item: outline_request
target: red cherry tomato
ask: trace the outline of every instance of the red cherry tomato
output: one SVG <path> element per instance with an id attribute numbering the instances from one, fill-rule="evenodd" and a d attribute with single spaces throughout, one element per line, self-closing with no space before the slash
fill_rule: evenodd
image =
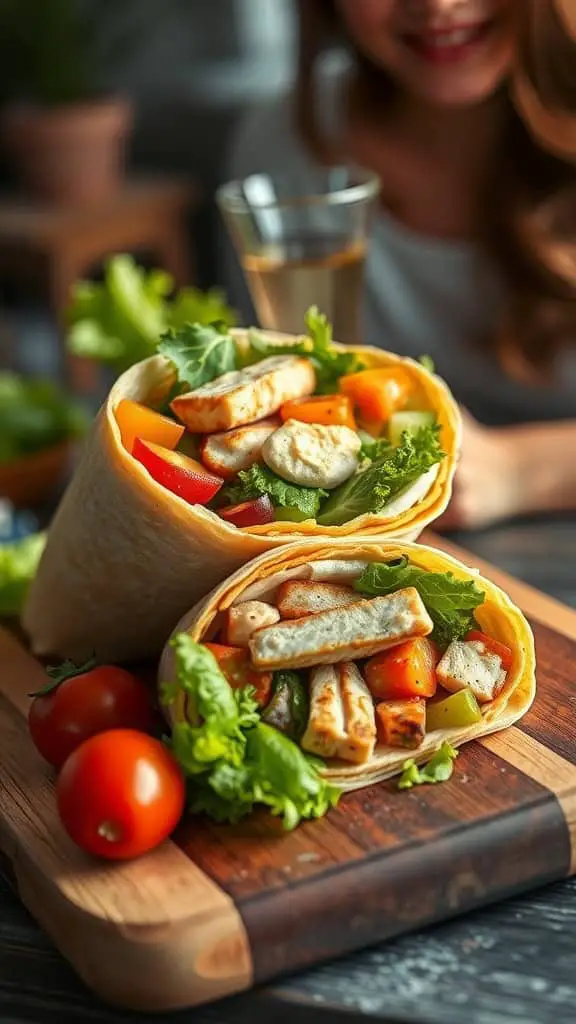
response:
<path id="1" fill-rule="evenodd" d="M 60 772 L 56 789 L 57 806 L 64 827 L 73 841 L 88 853 L 114 860 L 122 860 L 140 856 L 163 842 L 175 828 L 183 812 L 185 803 L 185 783 L 180 767 L 172 755 L 159 740 L 133 730 L 112 730 L 92 737 L 73 752 Z"/>
<path id="2" fill-rule="evenodd" d="M 152 477 L 160 484 L 175 494 L 181 497 L 190 504 L 206 504 L 219 491 L 223 484 L 223 479 L 209 472 L 196 460 L 179 452 L 172 451 L 137 437 L 133 446 L 133 458 L 142 463 Z"/>
<path id="3" fill-rule="evenodd" d="M 250 500 L 237 505 L 224 507 L 219 510 L 219 515 L 228 522 L 240 528 L 267 524 L 274 521 L 275 517 L 274 507 L 268 495 L 264 495 L 256 499 Z"/>
<path id="4" fill-rule="evenodd" d="M 133 728 L 145 732 L 154 730 L 156 720 L 149 690 L 136 676 L 117 666 L 97 666 L 63 680 L 47 693 L 36 695 L 29 709 L 28 724 L 35 747 L 49 763 L 58 768 L 79 745 L 93 735 L 115 728 Z"/>

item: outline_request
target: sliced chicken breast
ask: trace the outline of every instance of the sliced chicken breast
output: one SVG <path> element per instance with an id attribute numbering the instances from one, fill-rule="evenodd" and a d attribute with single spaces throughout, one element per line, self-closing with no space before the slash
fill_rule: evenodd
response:
<path id="1" fill-rule="evenodd" d="M 313 562 L 310 568 L 310 573 L 308 578 L 322 582 L 326 581 L 334 583 L 344 583 L 354 581 L 359 578 L 366 567 L 369 563 L 358 560 L 348 560 L 329 559 Z"/>
<path id="2" fill-rule="evenodd" d="M 350 587 L 336 584 L 292 581 L 282 584 L 278 591 L 276 602 L 280 615 L 284 619 L 295 619 L 322 612 L 339 608 L 366 599 Z"/>
<path id="3" fill-rule="evenodd" d="M 210 470 L 225 479 L 229 479 L 260 460 L 263 444 L 280 425 L 280 421 L 265 420 L 247 426 L 208 435 L 201 444 L 201 458 L 204 465 Z"/>
<path id="4" fill-rule="evenodd" d="M 345 426 L 329 426 L 305 423 L 297 420 L 289 420 L 266 440 L 262 450 L 263 459 L 270 469 L 286 480 L 301 486 L 325 488 L 329 489 L 337 487 L 351 477 L 357 469 L 361 443 L 358 433 Z"/>
<path id="5" fill-rule="evenodd" d="M 313 393 L 316 385 L 315 372 L 309 360 L 295 356 L 273 356 L 243 370 L 229 372 L 187 394 L 176 397 L 171 404 L 171 408 L 180 421 L 193 433 L 212 433 L 254 423 L 276 413 L 287 400 L 308 396 Z"/>
<path id="6" fill-rule="evenodd" d="M 342 663 L 337 665 L 321 666 L 312 671 L 310 681 L 310 710 L 308 724 L 301 742 L 302 749 L 322 757 L 339 758 L 356 763 L 365 763 L 374 751 L 376 736 L 375 711 L 371 695 L 355 663 Z"/>
<path id="7" fill-rule="evenodd" d="M 492 701 L 502 689 L 506 678 L 506 672 L 502 667 L 501 658 L 496 654 L 487 650 L 480 641 L 452 641 L 438 664 L 436 671 L 438 680 L 445 689 L 453 693 L 465 688 L 471 689 L 479 703 L 486 703 Z"/>
<path id="8" fill-rule="evenodd" d="M 248 601 L 232 607 L 228 610 L 224 634 L 226 643 L 232 646 L 247 647 L 251 636 L 259 629 L 277 623 L 280 619 L 280 614 L 277 608 L 270 604 L 260 601 Z"/>
<path id="9" fill-rule="evenodd" d="M 305 667 L 334 663 L 361 657 L 368 657 L 409 638 L 428 635 L 433 630 L 433 624 L 416 589 L 409 587 L 388 595 L 367 600 L 362 600 L 344 607 L 293 620 L 287 620 L 260 630 L 253 635 L 249 644 L 254 666 L 260 670 Z"/>

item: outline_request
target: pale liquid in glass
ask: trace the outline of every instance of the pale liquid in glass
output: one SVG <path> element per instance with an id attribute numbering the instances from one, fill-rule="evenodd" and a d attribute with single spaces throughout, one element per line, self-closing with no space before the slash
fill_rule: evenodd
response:
<path id="1" fill-rule="evenodd" d="M 356 343 L 359 339 L 359 316 L 362 298 L 366 249 L 364 242 L 348 243 L 340 237 L 314 235 L 284 242 L 257 255 L 245 254 L 242 258 L 243 267 L 261 327 L 300 335 L 305 332 L 304 318 L 308 309 L 315 304 L 328 318 L 333 326 L 334 340 Z"/>

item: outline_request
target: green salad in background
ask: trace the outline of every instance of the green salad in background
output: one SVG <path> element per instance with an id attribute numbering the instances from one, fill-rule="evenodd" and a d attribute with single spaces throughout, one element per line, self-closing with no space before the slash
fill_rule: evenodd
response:
<path id="1" fill-rule="evenodd" d="M 51 380 L 29 379 L 11 372 L 0 372 L 0 466 L 51 447 L 67 439 L 74 439 L 84 434 L 88 421 L 87 416 L 78 404 L 69 398 L 63 389 Z"/>
<path id="2" fill-rule="evenodd" d="M 72 354 L 111 365 L 118 375 L 135 363 L 156 354 L 159 338 L 171 328 L 178 329 L 189 323 L 204 325 L 218 324 L 227 329 L 237 324 L 237 315 L 226 303 L 223 293 L 217 289 L 204 292 L 192 287 L 183 288 L 173 294 L 174 282 L 168 273 L 158 270 L 147 272 L 129 255 L 117 255 L 106 261 L 102 282 L 79 281 L 75 286 L 68 314 L 68 330 L 67 345 Z"/>

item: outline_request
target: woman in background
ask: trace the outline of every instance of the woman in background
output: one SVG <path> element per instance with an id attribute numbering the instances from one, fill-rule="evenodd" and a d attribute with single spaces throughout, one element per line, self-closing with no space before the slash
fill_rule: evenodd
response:
<path id="1" fill-rule="evenodd" d="M 300 48 L 298 78 L 294 91 L 251 113 L 235 140 L 228 177 L 240 178 L 256 172 L 307 174 L 320 165 L 354 162 L 375 171 L 382 180 L 381 206 L 373 225 L 367 265 L 362 341 L 413 356 L 428 352 L 466 410 L 463 450 L 454 498 L 442 525 L 476 527 L 521 513 L 576 509 L 576 303 L 576 139 L 576 0 L 300 0 Z M 231 300 L 247 312 L 236 261 L 225 281 Z M 344 44 L 347 59 L 335 60 L 334 44 Z"/>

